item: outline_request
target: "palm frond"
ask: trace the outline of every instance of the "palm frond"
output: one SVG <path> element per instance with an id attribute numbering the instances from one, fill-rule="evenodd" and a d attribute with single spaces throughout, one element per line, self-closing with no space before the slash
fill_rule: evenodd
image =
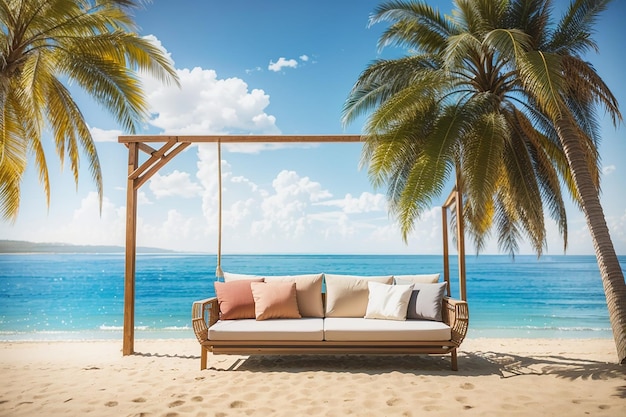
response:
<path id="1" fill-rule="evenodd" d="M 501 114 L 491 112 L 483 114 L 475 119 L 470 130 L 463 138 L 462 157 L 462 173 L 466 188 L 466 198 L 470 200 L 473 208 L 474 218 L 479 224 L 490 224 L 489 217 L 492 213 L 489 209 L 498 184 L 499 177 L 501 174 L 504 145 L 509 139 L 509 132 L 506 120 Z M 484 230 L 483 226 L 478 230 Z"/>
<path id="2" fill-rule="evenodd" d="M 394 23 L 380 36 L 378 44 L 379 49 L 389 46 L 408 47 L 422 52 L 436 54 L 441 52 L 445 46 L 446 38 L 452 34 L 457 33 L 457 28 L 438 11 L 423 1 L 394 1 L 384 3 L 376 8 L 370 19 L 370 26 L 379 23 L 389 21 Z"/>
<path id="3" fill-rule="evenodd" d="M 412 81 L 420 76 L 421 72 L 438 69 L 439 65 L 436 58 L 431 56 L 420 56 L 418 57 L 407 57 L 394 60 L 378 60 L 369 65 L 362 73 L 352 89 L 344 105 L 343 110 L 342 122 L 344 126 L 352 122 L 361 115 L 385 102 L 396 93 L 411 85 Z"/>
<path id="4" fill-rule="evenodd" d="M 547 46 L 549 51 L 568 54 L 582 55 L 590 49 L 597 50 L 597 45 L 591 37 L 593 26 L 597 20 L 599 13 L 606 10 L 608 3 L 612 0 L 576 0 L 571 2 L 567 11 L 558 23 L 551 40 Z"/>
<path id="5" fill-rule="evenodd" d="M 80 160 L 79 143 L 89 160 L 91 174 L 102 202 L 103 187 L 100 163 L 94 143 L 91 134 L 77 105 L 72 98 L 68 90 L 57 79 L 51 79 L 49 86 L 47 99 L 49 104 L 47 108 L 47 115 L 56 143 L 65 143 L 76 185 L 78 185 L 79 163 Z"/>

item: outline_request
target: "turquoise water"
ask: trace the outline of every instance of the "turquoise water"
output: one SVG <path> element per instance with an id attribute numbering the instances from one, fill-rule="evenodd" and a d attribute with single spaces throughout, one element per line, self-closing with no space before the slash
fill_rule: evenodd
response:
<path id="1" fill-rule="evenodd" d="M 480 255 L 467 257 L 467 291 L 470 310 L 470 337 L 611 337 L 605 299 L 595 256 L 549 256 L 538 260 L 533 256 L 517 256 L 514 261 L 507 256 Z M 79 340 L 121 338 L 123 322 L 124 282 L 124 254 L 0 254 L 0 340 L 74 339 Z M 178 254 L 142 254 L 137 257 L 135 322 L 137 338 L 194 338 L 189 322 L 192 301 L 214 295 L 213 283 L 216 261 L 214 255 Z M 230 255 L 222 257 L 223 270 L 238 273 L 278 275 L 322 272 L 359 275 L 402 274 L 442 272 L 442 256 L 422 255 Z M 456 258 L 451 258 L 453 296 L 458 296 Z M 623 267 L 626 263 L 626 257 L 619 257 Z"/>

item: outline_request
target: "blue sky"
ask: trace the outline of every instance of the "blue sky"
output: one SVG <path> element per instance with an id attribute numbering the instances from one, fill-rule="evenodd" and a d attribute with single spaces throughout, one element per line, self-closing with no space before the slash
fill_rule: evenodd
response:
<path id="1" fill-rule="evenodd" d="M 341 109 L 351 87 L 362 70 L 374 59 L 398 56 L 404 52 L 396 49 L 377 50 L 377 40 L 385 25 L 367 27 L 369 15 L 380 2 L 371 0 L 260 1 L 157 0 L 134 14 L 142 36 L 151 36 L 170 54 L 181 79 L 182 89 L 163 87 L 148 79 L 145 84 L 153 115 L 140 133 L 203 134 L 227 133 L 274 134 L 360 134 L 363 119 L 345 128 L 341 124 Z M 359 170 L 360 144 L 329 144 L 312 146 L 239 145 L 223 148 L 224 198 L 223 253 L 442 253 L 440 204 L 447 196 L 447 191 L 420 220 L 406 245 L 396 225 L 387 213 L 383 189 L 372 189 L 365 170 Z M 104 177 L 104 205 L 100 216 L 97 197 L 85 161 L 77 188 L 69 169 L 62 170 L 50 142 L 47 147 L 52 193 L 49 209 L 31 163 L 23 182 L 21 211 L 15 224 L 0 222 L 0 238 L 81 244 L 124 245 L 125 225 L 127 149 L 117 142 L 120 126 L 78 90 L 75 94 L 96 139 Z M 215 252 L 217 240 L 217 158 L 214 144 L 190 147 L 139 190 L 138 244 L 186 251 Z M 603 166 L 602 201 L 617 253 L 626 255 L 626 198 L 624 194 L 626 144 L 623 124 L 616 130 L 608 118 L 601 121 L 603 140 L 600 148 Z M 616 0 L 600 18 L 596 38 L 601 53 L 588 57 L 623 106 L 626 101 L 626 83 L 623 78 L 626 1 Z M 569 254 L 590 254 L 594 252 L 583 215 L 569 204 Z M 550 222 L 547 254 L 562 254 L 564 248 L 554 225 Z M 451 7 L 451 0 L 429 2 L 447 13 Z M 567 2 L 555 1 L 556 16 Z M 499 253 L 493 242 L 484 253 Z M 526 243 L 521 244 L 521 253 L 532 253 Z M 475 253 L 470 243 L 467 253 Z"/>

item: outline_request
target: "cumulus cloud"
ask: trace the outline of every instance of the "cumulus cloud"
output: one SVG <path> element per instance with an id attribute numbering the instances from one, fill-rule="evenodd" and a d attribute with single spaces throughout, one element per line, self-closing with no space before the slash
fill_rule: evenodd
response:
<path id="1" fill-rule="evenodd" d="M 142 80 L 146 93 L 151 115 L 149 124 L 163 130 L 163 133 L 174 134 L 280 134 L 275 117 L 264 112 L 270 101 L 268 95 L 261 89 L 249 89 L 248 84 L 240 78 L 233 77 L 224 79 L 220 78 L 214 70 L 197 67 L 191 69 L 176 69 L 181 86 L 166 85 L 144 73 Z M 170 55 L 155 36 L 147 36 L 151 41 L 169 56 Z"/>
<path id="2" fill-rule="evenodd" d="M 620 254 L 625 253 L 626 249 L 626 209 L 621 215 L 615 216 L 609 216 L 607 219 L 607 223 L 609 228 L 616 252 Z"/>
<path id="3" fill-rule="evenodd" d="M 225 161 L 218 161 L 217 154 L 217 146 L 210 144 L 200 144 L 197 151 L 198 159 L 196 176 L 202 187 L 202 213 L 208 227 L 209 232 L 217 229 L 219 195 L 218 190 L 218 178 L 216 174 L 218 171 L 218 163 L 221 163 L 223 183 L 227 183 L 227 179 L 231 176 L 230 167 Z"/>
<path id="4" fill-rule="evenodd" d="M 188 173 L 175 170 L 171 174 L 162 176 L 157 173 L 152 177 L 149 185 L 150 189 L 157 198 L 171 197 L 174 196 L 189 198 L 200 196 L 202 189 L 198 184 L 192 182 Z"/>
<path id="5" fill-rule="evenodd" d="M 236 176 L 230 180 L 234 183 L 240 183 L 248 185 L 253 192 L 258 190 L 258 186 L 253 182 L 249 180 L 249 179 L 242 176 Z"/>
<path id="6" fill-rule="evenodd" d="M 309 61 L 310 57 L 304 54 L 299 57 L 299 59 L 304 62 L 305 62 Z"/>
<path id="7" fill-rule="evenodd" d="M 609 166 L 604 166 L 602 169 L 602 173 L 605 175 L 609 175 L 613 173 L 616 169 L 616 166 L 614 165 L 607 165 Z"/>
<path id="8" fill-rule="evenodd" d="M 137 195 L 137 203 L 140 205 L 152 205 L 153 203 L 148 197 L 146 193 L 143 191 L 139 191 Z"/>
<path id="9" fill-rule="evenodd" d="M 299 235 L 305 231 L 310 221 L 307 217 L 307 209 L 312 203 L 333 196 L 330 192 L 322 187 L 320 183 L 311 180 L 307 177 L 301 177 L 294 171 L 282 170 L 272 182 L 273 192 L 262 201 L 261 206 L 263 218 L 253 224 L 253 233 L 266 233 L 275 228 L 291 236 Z"/>
<path id="10" fill-rule="evenodd" d="M 346 213 L 362 213 L 386 211 L 387 209 L 386 199 L 384 195 L 379 193 L 375 194 L 368 192 L 363 192 L 357 199 L 350 194 L 347 194 L 343 199 L 327 201 L 319 203 L 317 204 L 328 206 L 333 206 L 341 208 Z"/>
<path id="11" fill-rule="evenodd" d="M 261 89 L 249 89 L 247 84 L 239 78 L 220 79 L 214 70 L 196 67 L 192 69 L 178 69 L 177 73 L 180 79 L 181 88 L 162 85 L 153 80 L 147 82 L 148 99 L 152 116 L 149 123 L 169 134 L 209 134 L 234 133 L 279 134 L 275 117 L 264 112 L 269 103 L 269 96 Z"/>
<path id="12" fill-rule="evenodd" d="M 283 68 L 297 68 L 298 64 L 298 62 L 294 59 L 287 59 L 284 57 L 280 57 L 277 62 L 270 60 L 270 62 L 268 66 L 268 70 L 276 72 L 280 72 Z"/>
<path id="13" fill-rule="evenodd" d="M 123 245 L 125 240 L 125 207 L 116 207 L 107 197 L 103 198 L 101 212 L 99 195 L 93 190 L 81 199 L 78 207 L 74 210 L 70 219 L 66 222 L 47 223 L 45 228 L 23 229 L 36 231 L 33 237 L 29 234 L 19 238 L 40 242 L 66 242 L 81 245 Z"/>
<path id="14" fill-rule="evenodd" d="M 120 135 L 123 135 L 123 132 L 120 130 L 106 130 L 95 127 L 90 127 L 90 131 L 93 139 L 96 142 L 117 142 Z"/>

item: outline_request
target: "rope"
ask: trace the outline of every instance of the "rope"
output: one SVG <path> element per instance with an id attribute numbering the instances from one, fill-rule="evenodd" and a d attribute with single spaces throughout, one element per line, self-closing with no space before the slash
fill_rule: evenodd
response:
<path id="1" fill-rule="evenodd" d="M 218 235 L 217 258 L 217 265 L 215 274 L 217 281 L 225 276 L 221 267 L 221 256 L 222 234 L 222 181 L 221 158 L 221 142 L 217 141 L 217 146 L 218 175 Z"/>

